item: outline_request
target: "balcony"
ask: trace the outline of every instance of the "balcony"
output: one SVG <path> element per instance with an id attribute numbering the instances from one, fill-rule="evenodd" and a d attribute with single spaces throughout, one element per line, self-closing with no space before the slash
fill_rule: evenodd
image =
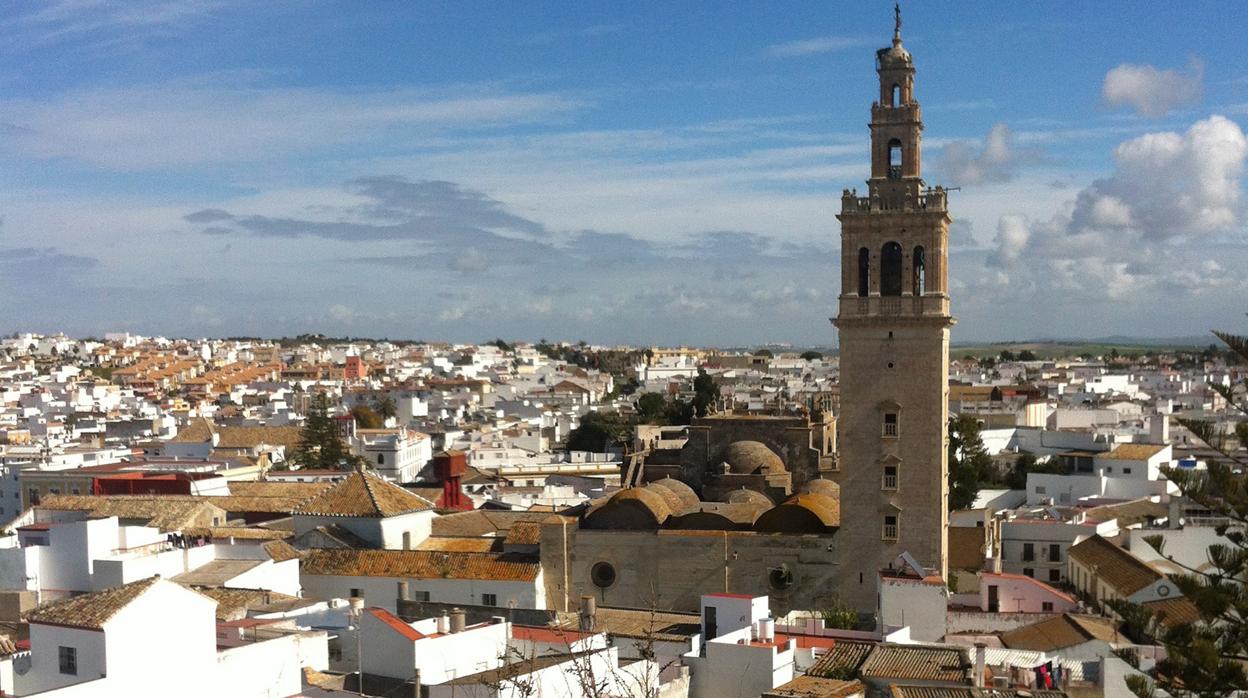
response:
<path id="1" fill-rule="evenodd" d="M 878 197 L 858 196 L 856 190 L 844 190 L 842 197 L 842 213 L 857 213 L 922 210 L 938 211 L 942 212 L 947 210 L 947 191 L 941 187 L 923 190 L 915 197 L 904 200 L 901 206 L 893 206 L 883 201 Z M 901 179 L 900 166 L 891 166 L 887 175 L 889 179 Z M 894 177 L 893 170 L 898 171 Z"/>

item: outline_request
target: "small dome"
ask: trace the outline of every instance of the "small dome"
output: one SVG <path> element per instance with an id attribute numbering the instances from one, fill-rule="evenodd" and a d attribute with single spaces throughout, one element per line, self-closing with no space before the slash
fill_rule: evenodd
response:
<path id="1" fill-rule="evenodd" d="M 672 492 L 680 501 L 680 507 L 673 510 L 685 512 L 696 510 L 699 506 L 701 501 L 696 493 L 685 483 L 669 476 L 652 482 L 647 486 L 664 488 Z"/>
<path id="2" fill-rule="evenodd" d="M 827 495 L 839 501 L 840 498 L 839 485 L 831 480 L 823 479 L 814 479 L 807 482 L 801 489 L 802 493 L 819 494 Z"/>
<path id="3" fill-rule="evenodd" d="M 764 494 L 755 490 L 746 489 L 742 488 L 737 490 L 731 491 L 724 499 L 725 502 L 733 504 L 758 504 L 770 507 L 774 505 L 770 498 Z"/>
<path id="4" fill-rule="evenodd" d="M 902 45 L 900 38 L 895 38 L 890 48 L 884 49 L 880 49 L 877 53 L 877 57 L 881 64 L 885 65 L 896 64 L 907 64 L 911 62 L 911 55 Z"/>
<path id="5" fill-rule="evenodd" d="M 735 474 L 776 473 L 785 471 L 784 463 L 778 455 L 763 443 L 756 441 L 737 441 L 729 445 L 721 454 L 720 461 L 725 462 L 729 465 L 730 471 Z"/>
<path id="6" fill-rule="evenodd" d="M 684 505 L 680 496 L 674 490 L 651 483 L 640 488 L 658 495 L 662 499 L 667 509 L 670 514 L 677 514 L 683 511 Z"/>

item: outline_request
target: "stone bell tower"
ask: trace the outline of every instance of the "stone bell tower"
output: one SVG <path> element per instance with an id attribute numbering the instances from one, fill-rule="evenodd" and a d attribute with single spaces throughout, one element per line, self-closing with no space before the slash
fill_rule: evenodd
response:
<path id="1" fill-rule="evenodd" d="M 926 567 L 947 573 L 947 398 L 949 337 L 952 324 L 947 279 L 948 227 L 951 221 L 944 188 L 928 189 L 921 177 L 921 115 L 914 89 L 915 70 L 911 55 L 902 45 L 899 9 L 892 45 L 876 52 L 879 98 L 871 107 L 871 172 L 866 195 L 845 189 L 840 213 L 842 249 L 839 307 L 841 401 L 838 429 L 842 528 L 837 536 L 853 556 L 841 564 L 854 568 L 844 590 L 858 606 L 875 601 L 877 572 L 906 552 Z"/>

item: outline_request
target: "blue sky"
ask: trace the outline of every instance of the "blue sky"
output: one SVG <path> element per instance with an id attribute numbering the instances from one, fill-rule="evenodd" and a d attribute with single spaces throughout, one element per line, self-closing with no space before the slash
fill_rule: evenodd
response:
<path id="1" fill-rule="evenodd" d="M 873 51 L 892 37 L 891 3 L 360 3 L 104 2 L 77 0 L 0 6 L 0 330 L 130 331 L 183 335 L 325 333 L 458 340 L 510 337 L 669 344 L 830 343 L 838 282 L 838 196 L 867 177 L 867 121 L 874 92 Z M 1247 262 L 1243 186 L 1248 90 L 1244 13 L 1228 3 L 912 3 L 903 7 L 905 44 L 915 57 L 925 122 L 924 174 L 929 183 L 956 186 L 951 269 L 957 341 L 1060 337 L 1189 335 L 1240 324 L 1246 282 L 1227 274 Z"/>

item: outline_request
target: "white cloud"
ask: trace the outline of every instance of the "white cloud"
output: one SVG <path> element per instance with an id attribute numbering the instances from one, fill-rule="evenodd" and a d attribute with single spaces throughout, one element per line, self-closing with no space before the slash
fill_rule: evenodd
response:
<path id="1" fill-rule="evenodd" d="M 824 36 L 776 44 L 768 47 L 763 51 L 767 56 L 780 58 L 789 57 L 796 57 L 843 51 L 869 45 L 873 42 L 869 39 L 860 37 L 830 36 Z"/>
<path id="2" fill-rule="evenodd" d="M 1036 158 L 1036 152 L 1029 150 L 1021 150 L 1013 146 L 1011 131 L 1004 123 L 997 123 L 990 130 L 980 145 L 967 141 L 956 141 L 945 145 L 938 164 L 941 174 L 956 186 L 1006 182 L 1014 178 L 1021 162 Z"/>
<path id="3" fill-rule="evenodd" d="M 1102 88 L 1102 97 L 1105 103 L 1111 106 L 1130 106 L 1143 115 L 1154 117 L 1163 116 L 1178 107 L 1198 102 L 1203 92 L 1203 64 L 1193 60 L 1186 72 L 1175 69 L 1162 70 L 1150 65 L 1122 64 L 1112 69 L 1106 74 Z"/>
<path id="4" fill-rule="evenodd" d="M 211 163 L 232 163 L 266 161 L 299 154 L 326 152 L 341 145 L 385 142 L 390 146 L 427 142 L 438 133 L 556 120 L 587 106 L 580 98 L 551 92 L 515 93 L 492 87 L 467 87 L 437 90 L 387 89 L 338 90 L 260 87 L 214 84 L 200 80 L 145 87 L 78 90 L 44 101 L 16 100 L 0 101 L 6 135 L 2 147 L 28 157 L 75 159 L 110 168 L 143 169 Z"/>

